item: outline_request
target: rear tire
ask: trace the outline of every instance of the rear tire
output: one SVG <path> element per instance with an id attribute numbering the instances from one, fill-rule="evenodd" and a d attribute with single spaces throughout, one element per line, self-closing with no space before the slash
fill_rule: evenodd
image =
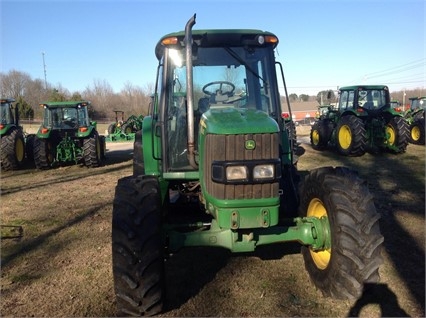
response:
<path id="1" fill-rule="evenodd" d="M 28 134 L 26 137 L 25 148 L 26 156 L 29 161 L 33 162 L 34 160 L 34 146 L 35 134 Z"/>
<path id="2" fill-rule="evenodd" d="M 109 135 L 114 134 L 117 126 L 116 124 L 110 124 L 108 127 L 108 133 Z"/>
<path id="3" fill-rule="evenodd" d="M 421 145 L 425 145 L 425 120 L 426 119 L 422 118 L 418 120 L 414 121 L 410 127 L 410 133 L 409 131 L 410 138 L 410 142 L 414 144 Z"/>
<path id="4" fill-rule="evenodd" d="M 54 161 L 55 159 L 55 150 L 50 140 L 48 139 L 42 139 L 35 137 L 34 140 L 34 159 L 35 165 L 37 169 L 49 169 Z"/>
<path id="5" fill-rule="evenodd" d="M 155 178 L 133 177 L 126 177 L 118 180 L 116 189 L 113 208 L 112 231 L 112 257 L 114 284 L 118 316 L 151 316 L 159 313 L 163 310 L 164 292 L 164 257 L 163 253 L 164 247 L 161 231 L 162 214 L 161 209 L 161 196 L 158 182 Z"/>
<path id="6" fill-rule="evenodd" d="M 361 180 L 353 171 L 342 167 L 335 168 L 327 167 L 313 170 L 305 179 L 301 188 L 301 201 L 299 213 L 302 217 L 327 217 L 329 223 L 331 248 L 320 251 L 314 251 L 309 247 L 303 245 L 302 250 L 306 268 L 315 286 L 321 290 L 324 296 L 342 299 L 355 299 L 362 295 L 364 283 L 374 283 L 379 281 L 379 267 L 382 262 L 381 250 L 384 239 L 380 232 L 379 223 L 380 216 L 376 211 L 373 200 L 365 181 Z"/>
<path id="7" fill-rule="evenodd" d="M 122 133 L 126 134 L 127 135 L 133 133 L 133 130 L 132 125 L 128 124 L 123 124 L 125 125 L 122 125 L 121 129 Z"/>
<path id="8" fill-rule="evenodd" d="M 343 155 L 348 156 L 361 156 L 365 154 L 367 142 L 367 136 L 365 127 L 362 119 L 353 115 L 349 115 L 347 116 L 343 116 L 338 123 L 336 129 L 336 141 L 338 152 Z"/>
<path id="9" fill-rule="evenodd" d="M 17 170 L 22 166 L 25 159 L 25 143 L 22 131 L 15 127 L 11 128 L 8 134 L 1 137 L 1 151 L 0 155 L 1 169 L 5 171 L 10 170 Z"/>
<path id="10" fill-rule="evenodd" d="M 310 140 L 312 148 L 316 150 L 323 150 L 327 147 L 330 135 L 327 132 L 327 125 L 322 121 L 316 121 L 312 126 L 310 134 Z"/>
<path id="11" fill-rule="evenodd" d="M 86 166 L 89 167 L 93 168 L 101 166 L 103 161 L 101 141 L 99 135 L 95 133 L 96 134 L 92 134 L 89 138 L 83 140 L 83 147 L 84 161 Z"/>
<path id="12" fill-rule="evenodd" d="M 387 124 L 385 128 L 385 132 L 386 136 L 385 145 L 391 152 L 396 153 L 404 153 L 409 142 L 409 128 L 406 120 L 402 117 L 395 116 L 391 118 L 391 119 Z"/>

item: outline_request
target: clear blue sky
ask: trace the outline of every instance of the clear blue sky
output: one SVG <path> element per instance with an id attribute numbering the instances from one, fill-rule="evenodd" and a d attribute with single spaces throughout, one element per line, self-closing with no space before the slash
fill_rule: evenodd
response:
<path id="1" fill-rule="evenodd" d="M 193 14 L 197 13 L 197 22 L 193 29 L 224 28 L 250 28 L 261 29 L 275 33 L 280 39 L 277 58 L 284 66 L 289 93 L 316 95 L 319 91 L 354 84 L 386 84 L 392 91 L 426 86 L 425 21 L 425 0 L 321 0 L 275 0 L 255 1 L 225 0 L 207 1 L 195 0 L 165 1 L 161 0 L 81 1 L 14 1 L 0 0 L 1 20 L 1 72 L 6 73 L 13 69 L 27 73 L 34 79 L 44 79 L 43 51 L 46 65 L 47 81 L 53 85 L 61 85 L 72 93 L 92 86 L 95 80 L 106 81 L 118 93 L 127 82 L 144 88 L 155 82 L 157 61 L 154 54 L 154 48 L 159 38 L 165 34 L 183 29 L 187 21 Z"/>

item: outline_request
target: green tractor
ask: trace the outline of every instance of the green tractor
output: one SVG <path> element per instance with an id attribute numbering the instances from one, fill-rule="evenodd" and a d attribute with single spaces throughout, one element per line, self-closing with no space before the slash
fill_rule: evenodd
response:
<path id="1" fill-rule="evenodd" d="M 112 221 L 112 259 L 114 284 L 118 316 L 156 315 L 165 309 L 165 258 L 183 248 L 207 246 L 227 249 L 234 253 L 254 252 L 258 246 L 288 242 L 300 242 L 306 268 L 314 284 L 327 296 L 338 298 L 356 298 L 362 294 L 364 283 L 378 282 L 383 238 L 379 226 L 379 217 L 366 184 L 355 172 L 343 167 L 324 167 L 313 170 L 302 181 L 293 161 L 293 150 L 281 110 L 278 73 L 287 93 L 282 66 L 275 58 L 274 52 L 279 40 L 273 33 L 253 29 L 230 30 L 192 30 L 195 20 L 195 14 L 187 23 L 185 30 L 163 36 L 154 50 L 158 60 L 157 83 L 151 112 L 144 119 L 142 132 L 136 134 L 134 145 L 134 164 L 133 175 L 119 179 L 115 191 Z"/>
<path id="2" fill-rule="evenodd" d="M 134 140 L 136 132 L 140 131 L 142 128 L 143 119 L 143 115 L 138 116 L 132 115 L 126 120 L 124 120 L 124 111 L 114 110 L 115 114 L 115 119 L 116 119 L 115 123 L 110 124 L 108 128 L 108 134 L 107 141 L 113 141 Z M 122 116 L 120 121 L 119 116 Z"/>
<path id="3" fill-rule="evenodd" d="M 397 154 L 405 152 L 408 142 L 408 125 L 402 113 L 396 110 L 391 107 L 389 91 L 387 86 L 379 85 L 365 85 L 361 86 L 350 86 L 340 88 L 337 108 L 331 108 L 320 118 L 316 121 L 312 127 L 310 135 L 310 139 L 312 147 L 317 150 L 321 150 L 325 149 L 329 146 L 336 147 L 339 153 L 346 156 L 362 156 L 366 152 L 375 153 L 386 150 Z"/>
<path id="4" fill-rule="evenodd" d="M 65 102 L 47 102 L 39 105 L 44 108 L 44 114 L 43 121 L 34 139 L 34 160 L 36 168 L 41 169 L 47 169 L 57 164 L 83 163 L 88 167 L 97 167 L 103 164 L 105 157 L 105 137 L 99 134 L 96 128 L 96 122 L 89 119 L 88 112 L 89 101 L 67 101 Z"/>
<path id="5" fill-rule="evenodd" d="M 405 116 L 409 125 L 410 137 L 409 142 L 420 145 L 425 145 L 425 118 L 426 100 L 426 96 L 421 97 L 417 97 L 409 98 L 410 102 L 410 109 L 406 111 Z"/>
<path id="6" fill-rule="evenodd" d="M 7 171 L 8 170 L 17 170 L 24 164 L 26 153 L 26 148 L 25 139 L 22 126 L 19 125 L 19 114 L 17 105 L 14 105 L 16 99 L 6 98 L 1 98 L 0 119 L 1 150 L 0 154 L 1 170 Z"/>
<path id="7" fill-rule="evenodd" d="M 108 135 L 114 135 L 121 134 L 121 126 L 124 122 L 124 111 L 116 110 L 114 110 L 115 116 L 115 122 L 110 124 L 108 127 Z M 119 119 L 119 116 L 121 116 L 121 119 Z"/>

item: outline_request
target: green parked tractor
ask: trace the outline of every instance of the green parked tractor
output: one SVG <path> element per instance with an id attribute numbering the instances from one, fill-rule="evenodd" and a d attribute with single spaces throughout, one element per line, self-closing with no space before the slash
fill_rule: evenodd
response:
<path id="1" fill-rule="evenodd" d="M 114 284 L 118 316 L 156 315 L 165 309 L 165 258 L 183 248 L 206 246 L 224 248 L 236 253 L 255 251 L 258 246 L 288 242 L 300 242 L 307 271 L 314 284 L 327 296 L 337 298 L 356 298 L 362 294 L 364 283 L 378 282 L 383 238 L 380 232 L 379 217 L 366 184 L 355 172 L 343 167 L 324 167 L 313 170 L 302 180 L 293 161 L 293 147 L 282 115 L 278 82 L 283 83 L 287 95 L 282 66 L 275 58 L 274 52 L 279 40 L 273 33 L 253 29 L 230 30 L 192 30 L 195 20 L 195 14 L 186 25 L 185 30 L 163 36 L 154 49 L 158 60 L 157 82 L 150 114 L 144 118 L 142 132 L 136 134 L 134 145 L 134 164 L 133 175 L 119 179 L 115 191 L 112 221 L 112 259 Z"/>
<path id="2" fill-rule="evenodd" d="M 96 129 L 96 122 L 89 119 L 88 112 L 89 101 L 68 101 L 66 102 L 47 102 L 39 105 L 44 108 L 44 118 L 34 140 L 34 159 L 36 168 L 41 169 L 48 169 L 54 165 L 71 163 L 75 164 L 82 163 L 88 167 L 97 167 L 103 164 L 105 157 L 105 137 L 100 135 Z"/>
<path id="3" fill-rule="evenodd" d="M 389 91 L 387 86 L 379 85 L 363 85 L 359 86 L 350 86 L 340 88 L 337 108 L 330 108 L 321 118 L 317 119 L 311 129 L 310 138 L 312 147 L 317 150 L 321 150 L 325 149 L 329 146 L 336 147 L 339 153 L 346 156 L 361 156 L 368 152 L 375 153 L 386 150 L 397 154 L 405 152 L 408 142 L 408 125 L 402 113 L 391 107 Z"/>
<path id="4" fill-rule="evenodd" d="M 124 111 L 114 110 L 115 116 L 116 121 L 108 126 L 108 132 L 107 141 L 119 141 L 134 140 L 136 132 L 141 130 L 143 121 L 143 115 L 138 116 L 132 115 L 126 120 L 124 120 Z M 121 119 L 118 117 L 121 116 Z"/>
<path id="5" fill-rule="evenodd" d="M 6 98 L 1 98 L 0 119 L 0 127 L 1 143 L 0 154 L 1 170 L 7 171 L 8 170 L 17 170 L 23 165 L 26 154 L 25 143 L 25 139 L 22 126 L 19 125 L 19 114 L 17 105 L 14 105 L 16 99 Z"/>
<path id="6" fill-rule="evenodd" d="M 410 137 L 409 141 L 414 144 L 425 145 L 425 118 L 426 100 L 426 96 L 421 97 L 417 97 L 409 98 L 410 102 L 410 109 L 406 111 L 405 116 L 409 125 Z"/>

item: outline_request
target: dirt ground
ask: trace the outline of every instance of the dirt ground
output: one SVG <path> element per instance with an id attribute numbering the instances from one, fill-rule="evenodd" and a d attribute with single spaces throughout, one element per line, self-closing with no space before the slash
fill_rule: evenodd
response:
<path id="1" fill-rule="evenodd" d="M 367 180 L 377 208 L 381 215 L 381 230 L 385 239 L 383 255 L 384 263 L 380 270 L 381 282 L 356 301 L 344 301 L 326 298 L 310 284 L 298 244 L 283 244 L 265 247 L 253 253 L 233 255 L 225 250 L 210 248 L 195 248 L 183 250 L 169 258 L 166 263 L 167 285 L 167 308 L 162 316 L 236 316 L 240 317 L 327 316 L 358 316 L 365 317 L 400 316 L 425 317 L 425 146 L 409 145 L 404 155 L 381 154 L 352 158 L 341 157 L 332 151 L 316 152 L 310 148 L 307 137 L 300 134 L 301 152 L 298 167 L 301 172 L 328 165 L 345 165 L 355 169 Z M 116 315 L 111 264 L 111 218 L 114 189 L 118 179 L 132 173 L 132 143 L 108 144 L 107 163 L 104 167 L 89 169 L 79 166 L 68 166 L 39 172 L 29 165 L 25 170 L 1 173 L 1 294 L 0 313 L 2 317 L 75 317 L 79 316 L 110 317 Z"/>

